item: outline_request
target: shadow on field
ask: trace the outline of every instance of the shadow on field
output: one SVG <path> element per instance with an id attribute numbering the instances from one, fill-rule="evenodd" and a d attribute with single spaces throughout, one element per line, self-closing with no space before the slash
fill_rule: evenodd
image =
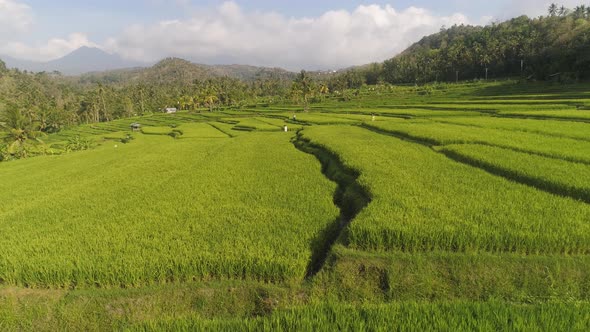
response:
<path id="1" fill-rule="evenodd" d="M 570 187 L 565 186 L 561 183 L 554 182 L 550 180 L 539 177 L 528 176 L 517 171 L 499 167 L 489 163 L 462 155 L 454 151 L 448 150 L 443 147 L 439 152 L 443 154 L 454 161 L 472 166 L 483 170 L 493 175 L 499 176 L 515 182 L 530 186 L 543 191 L 562 197 L 567 197 L 590 204 L 590 192 L 587 190 L 582 188 Z"/>
<path id="2" fill-rule="evenodd" d="M 369 204 L 371 200 L 369 192 L 356 181 L 359 176 L 358 172 L 352 169 L 348 168 L 342 163 L 337 155 L 321 146 L 314 144 L 302 138 L 299 132 L 297 136 L 293 141 L 294 146 L 301 151 L 315 156 L 320 162 L 322 166 L 322 173 L 329 179 L 338 185 L 334 195 L 334 204 L 340 208 L 340 216 L 337 218 L 312 241 L 312 258 L 307 268 L 306 274 L 306 278 L 310 278 L 316 275 L 322 268 L 330 252 L 332 247 L 341 236 L 343 231 L 358 214 L 359 212 Z"/>
<path id="3" fill-rule="evenodd" d="M 496 166 L 495 165 L 464 156 L 445 148 L 444 144 L 441 144 L 432 138 L 432 140 L 416 137 L 400 131 L 380 129 L 364 124 L 358 127 L 360 127 L 379 134 L 394 137 L 398 139 L 428 147 L 435 153 L 439 153 L 456 162 L 476 168 L 478 168 L 495 176 L 498 176 L 510 181 L 522 184 L 558 196 L 567 197 L 590 204 L 590 193 L 584 189 L 572 187 L 564 187 L 563 184 L 552 182 L 551 180 L 529 176 L 518 172 Z M 570 160 L 567 158 L 557 158 L 551 155 L 497 145 L 484 142 L 474 142 L 470 144 L 486 145 L 511 150 L 516 152 L 525 153 L 542 157 L 589 165 L 588 163 L 580 160 Z"/>
<path id="4" fill-rule="evenodd" d="M 537 101 L 540 103 L 544 100 L 577 99 L 590 99 L 590 84 L 567 84 L 556 82 L 528 82 L 524 83 L 514 82 L 508 82 L 498 85 L 487 85 L 472 92 L 472 96 L 477 97 L 485 97 L 486 100 L 510 100 L 515 99 Z"/>

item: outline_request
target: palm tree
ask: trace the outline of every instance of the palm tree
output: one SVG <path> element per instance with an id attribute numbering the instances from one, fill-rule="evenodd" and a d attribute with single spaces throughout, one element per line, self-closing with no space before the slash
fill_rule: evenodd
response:
<path id="1" fill-rule="evenodd" d="M 549 6 L 548 12 L 551 17 L 557 16 L 558 8 L 557 4 L 553 3 Z"/>
<path id="2" fill-rule="evenodd" d="M 298 75 L 294 83 L 293 91 L 298 91 L 301 95 L 303 99 L 304 105 L 304 110 L 308 112 L 309 104 L 308 98 L 313 94 L 313 83 L 310 77 L 306 71 L 302 70 Z"/>
<path id="3" fill-rule="evenodd" d="M 293 102 L 295 103 L 299 103 L 303 94 L 303 93 L 299 86 L 295 83 L 293 83 L 292 86 L 290 93 L 290 96 Z"/>
<path id="4" fill-rule="evenodd" d="M 7 149 L 8 153 L 18 158 L 26 158 L 32 142 L 37 143 L 43 143 L 39 138 L 44 134 L 38 130 L 38 126 L 25 116 L 22 111 L 15 107 L 9 107 L 5 114 L 2 125 L 7 130 L 7 134 L 4 140 L 7 144 Z"/>
<path id="5" fill-rule="evenodd" d="M 43 132 L 45 132 L 49 129 L 50 125 L 50 116 L 51 118 L 50 110 L 46 108 L 42 108 L 35 114 L 36 116 L 36 120 L 38 121 L 39 125 L 39 130 Z"/>
<path id="6" fill-rule="evenodd" d="M 146 114 L 145 113 L 145 90 L 146 88 L 142 85 L 141 84 L 137 86 L 134 92 L 135 97 L 139 104 L 140 115 Z"/>
<path id="7" fill-rule="evenodd" d="M 327 85 L 325 84 L 321 84 L 319 88 L 319 92 L 323 99 L 329 93 L 329 89 Z"/>
<path id="8" fill-rule="evenodd" d="M 583 18 L 585 18 L 586 12 L 586 7 L 585 5 L 581 5 L 574 8 L 574 18 L 578 19 Z"/>
<path id="9" fill-rule="evenodd" d="M 99 106 L 100 104 L 99 110 L 102 115 L 102 119 L 107 122 L 111 120 L 110 112 L 109 111 L 106 104 L 105 95 L 107 91 L 106 91 L 105 87 L 101 84 L 99 84 L 97 89 L 96 94 L 98 101 Z M 101 119 L 99 115 L 98 121 L 95 122 L 100 122 Z"/>
<path id="10" fill-rule="evenodd" d="M 561 6 L 559 9 L 558 14 L 559 12 L 559 16 L 566 16 L 569 12 L 569 11 L 565 6 Z"/>
<path id="11" fill-rule="evenodd" d="M 205 96 L 204 100 L 205 106 L 206 104 L 209 108 L 210 112 L 213 112 L 213 108 L 219 99 L 215 94 L 212 94 L 210 93 Z"/>
<path id="12" fill-rule="evenodd" d="M 178 103 L 179 105 L 179 109 L 182 110 L 188 110 L 190 106 L 192 103 L 192 98 L 186 95 L 181 97 Z"/>
<path id="13" fill-rule="evenodd" d="M 100 118 L 100 108 L 98 104 L 98 101 L 95 95 L 91 91 L 80 103 L 79 111 L 81 116 L 87 124 L 91 122 L 96 123 L 94 122 L 99 122 Z"/>
<path id="14" fill-rule="evenodd" d="M 200 99 L 199 97 L 195 95 L 195 96 L 191 98 L 191 106 L 193 111 L 195 111 L 199 108 L 201 103 L 200 104 Z"/>
<path id="15" fill-rule="evenodd" d="M 125 96 L 123 99 L 124 114 L 122 114 L 126 117 L 130 117 L 133 116 L 134 112 L 134 107 L 133 102 L 129 96 Z"/>

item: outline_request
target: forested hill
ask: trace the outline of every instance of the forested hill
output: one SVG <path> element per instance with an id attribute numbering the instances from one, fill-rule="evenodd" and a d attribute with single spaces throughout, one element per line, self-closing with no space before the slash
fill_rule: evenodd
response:
<path id="1" fill-rule="evenodd" d="M 384 78 L 391 82 L 431 81 L 438 79 L 455 81 L 458 70 L 460 79 L 485 78 L 486 68 L 490 77 L 501 77 L 522 75 L 539 79 L 548 79 L 551 75 L 560 74 L 569 78 L 587 78 L 590 74 L 590 13 L 584 5 L 572 10 L 559 13 L 552 11 L 549 16 L 531 19 L 523 16 L 498 24 L 493 24 L 485 27 L 455 26 L 424 38 L 400 55 L 384 63 Z"/>
<path id="2" fill-rule="evenodd" d="M 208 66 L 194 64 L 184 60 L 171 58 L 162 61 L 150 68 L 123 70 L 83 75 L 78 77 L 65 76 L 52 72 L 35 73 L 8 68 L 0 59 L 0 154 L 7 151 L 6 141 L 19 143 L 17 152 L 12 151 L 9 155 L 18 155 L 26 152 L 26 142 L 34 142 L 36 133 L 49 133 L 58 131 L 65 127 L 82 123 L 100 122 L 137 115 L 142 115 L 160 111 L 165 107 L 177 107 L 184 110 L 203 108 L 211 109 L 222 106 L 237 106 L 246 103 L 265 103 L 288 95 L 294 74 L 283 70 L 244 66 Z M 10 134 L 8 138 L 4 139 L 6 132 Z"/>
<path id="3" fill-rule="evenodd" d="M 520 76 L 536 80 L 557 79 L 568 81 L 590 78 L 590 6 L 579 6 L 573 9 L 552 5 L 549 9 L 548 15 L 536 18 L 523 16 L 501 23 L 492 24 L 485 27 L 475 26 L 455 26 L 441 29 L 439 33 L 425 37 L 397 56 L 382 63 L 364 67 L 359 69 L 368 83 L 375 82 L 377 78 L 390 83 L 420 83 L 436 81 L 447 81 L 481 79 L 486 78 L 486 67 L 489 78 L 512 77 Z"/>
<path id="4" fill-rule="evenodd" d="M 318 72 L 296 74 L 280 69 L 240 66 L 205 66 L 174 58 L 165 59 L 152 67 L 90 74 L 77 77 L 62 76 L 57 73 L 34 73 L 7 68 L 0 60 L 0 137 L 7 136 L 0 141 L 0 150 L 11 156 L 26 155 L 26 143 L 35 141 L 36 133 L 50 133 L 75 124 L 109 121 L 115 119 L 158 112 L 164 107 L 173 106 L 183 110 L 212 109 L 219 107 L 238 107 L 287 101 L 306 104 L 311 97 L 321 100 L 328 92 L 338 96 L 348 88 L 359 88 L 364 84 L 376 84 L 382 82 L 397 84 L 480 79 L 488 78 L 517 77 L 545 80 L 554 79 L 567 82 L 590 78 L 590 6 L 579 6 L 571 11 L 553 4 L 547 16 L 532 19 L 524 16 L 484 27 L 455 26 L 424 38 L 401 54 L 385 62 L 348 70 L 335 75 Z M 19 149 L 8 151 L 8 146 L 14 147 L 14 141 Z"/>
<path id="5" fill-rule="evenodd" d="M 163 84 L 173 82 L 183 84 L 190 84 L 196 80 L 203 80 L 221 77 L 227 77 L 249 82 L 261 79 L 266 79 L 271 78 L 275 79 L 292 80 L 296 74 L 279 68 L 271 68 L 242 65 L 207 65 L 197 64 L 178 58 L 168 58 L 161 61 L 149 68 L 137 68 L 85 74 L 76 79 L 81 83 L 99 83 L 103 84 L 118 83 L 122 84 L 144 82 L 142 83 Z"/>

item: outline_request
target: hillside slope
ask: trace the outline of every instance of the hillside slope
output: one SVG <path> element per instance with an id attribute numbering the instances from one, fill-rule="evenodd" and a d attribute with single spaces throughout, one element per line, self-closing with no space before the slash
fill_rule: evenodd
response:
<path id="1" fill-rule="evenodd" d="M 561 82 L 573 82 L 590 78 L 590 12 L 584 5 L 572 10 L 563 9 L 563 12 L 551 12 L 549 16 L 534 18 L 522 16 L 500 23 L 493 23 L 485 27 L 460 25 L 442 29 L 438 33 L 425 37 L 394 57 L 383 62 L 366 65 L 342 72 L 330 80 L 330 89 L 357 88 L 364 82 L 371 85 L 383 82 L 394 84 L 411 84 L 433 82 L 451 82 L 478 79 L 493 79 L 513 77 L 521 77 L 530 80 L 553 80 Z"/>
<path id="2" fill-rule="evenodd" d="M 140 68 L 126 69 L 96 73 L 90 73 L 82 75 L 79 80 L 83 83 L 135 83 L 139 82 L 143 83 L 162 84 L 173 82 L 178 83 L 189 84 L 196 80 L 203 80 L 220 77 L 227 77 L 237 79 L 244 81 L 253 81 L 260 78 L 261 79 L 273 78 L 286 80 L 294 78 L 295 74 L 279 68 L 273 68 L 257 67 L 245 65 L 210 65 L 196 64 L 186 60 L 178 58 L 167 58 L 148 68 Z"/>
<path id="3" fill-rule="evenodd" d="M 408 83 L 420 81 L 448 80 L 481 78 L 490 77 L 522 76 L 539 79 L 559 78 L 563 80 L 586 78 L 590 77 L 590 15 L 581 15 L 572 14 L 561 16 L 540 17 L 533 19 L 523 16 L 498 24 L 493 24 L 485 27 L 463 26 L 454 26 L 431 36 L 425 37 L 398 56 L 385 62 L 383 72 L 385 80 L 392 83 L 399 82 Z"/>

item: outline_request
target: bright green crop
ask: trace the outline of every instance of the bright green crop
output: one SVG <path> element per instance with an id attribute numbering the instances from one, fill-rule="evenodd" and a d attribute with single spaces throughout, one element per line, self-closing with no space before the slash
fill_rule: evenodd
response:
<path id="1" fill-rule="evenodd" d="M 267 134 L 252 134 L 242 137 L 196 141 L 189 139 L 174 140 L 167 136 L 139 136 L 130 144 L 108 143 L 95 150 L 54 157 L 41 157 L 0 164 L 0 201 L 4 203 L 0 207 L 0 280 L 8 284 L 32 286 L 129 286 L 185 280 L 216 278 L 245 278 L 273 281 L 302 279 L 314 249 L 311 244 L 338 215 L 332 202 L 333 184 L 322 176 L 319 164 L 314 157 L 296 150 L 289 141 L 291 136 L 285 133 Z"/>
<path id="2" fill-rule="evenodd" d="M 427 147 L 357 127 L 333 126 L 329 127 L 311 127 L 303 131 L 303 137 L 338 154 L 347 166 L 357 170 L 361 174 L 359 181 L 372 195 L 373 200 L 350 225 L 345 239 L 351 248 L 374 250 L 428 251 L 432 250 L 537 253 L 590 253 L 590 206 L 573 200 L 552 195 L 524 185 L 514 183 L 472 167 L 455 162 Z"/>

